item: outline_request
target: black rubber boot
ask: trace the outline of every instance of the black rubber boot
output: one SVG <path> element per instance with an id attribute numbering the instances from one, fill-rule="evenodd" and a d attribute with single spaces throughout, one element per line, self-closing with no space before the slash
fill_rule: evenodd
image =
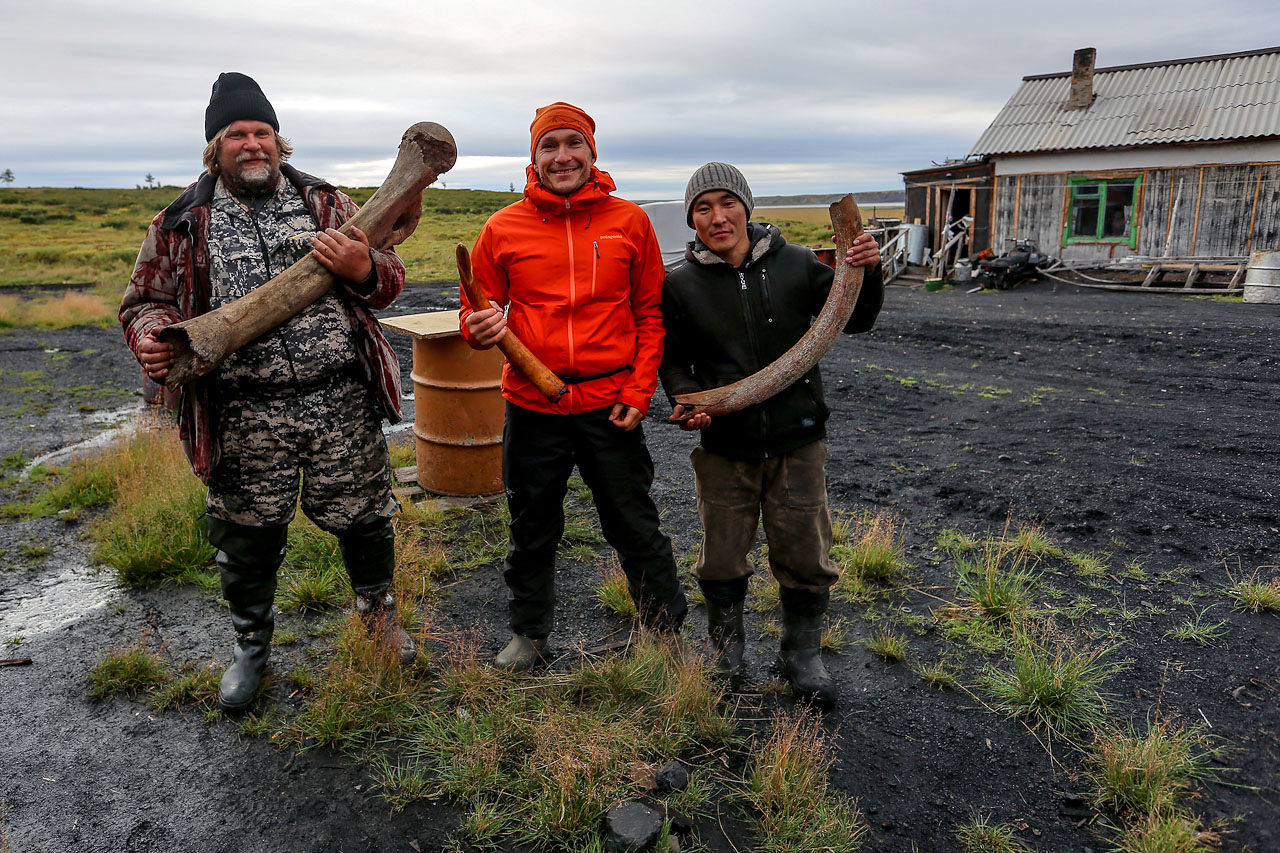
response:
<path id="1" fill-rule="evenodd" d="M 822 709 L 829 709 L 835 706 L 839 692 L 821 660 L 821 641 L 829 596 L 828 592 L 816 593 L 781 587 L 780 592 L 783 614 L 779 663 L 782 674 L 790 683 L 797 700 L 806 701 Z"/>
<path id="2" fill-rule="evenodd" d="M 228 602 L 236 637 L 231 663 L 220 679 L 218 698 L 220 708 L 229 713 L 239 713 L 248 709 L 255 700 L 268 659 L 274 626 L 273 603 L 277 582 L 277 571 L 283 559 L 288 525 L 256 527 L 227 522 L 210 516 L 207 520 L 209 541 L 217 550 L 215 561 L 219 569 L 223 596 Z"/>
<path id="3" fill-rule="evenodd" d="M 367 630 L 385 648 L 394 650 L 402 664 L 411 664 L 417 657 L 416 645 L 397 619 L 394 599 L 388 592 L 394 574 L 395 556 L 395 533 L 391 518 L 375 514 L 360 521 L 338 534 L 339 545 L 352 587 L 356 594 L 356 608 Z"/>
<path id="4" fill-rule="evenodd" d="M 717 672 L 729 679 L 731 686 L 737 687 L 745 673 L 744 658 L 745 644 L 744 605 L 748 582 L 746 578 L 725 581 L 698 581 L 704 595 L 708 620 L 708 634 L 716 654 L 715 660 Z"/>

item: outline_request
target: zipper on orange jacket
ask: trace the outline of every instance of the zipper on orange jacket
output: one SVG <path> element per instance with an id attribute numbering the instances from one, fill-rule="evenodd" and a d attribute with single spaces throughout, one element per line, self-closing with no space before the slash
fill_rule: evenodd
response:
<path id="1" fill-rule="evenodd" d="M 591 288 L 590 294 L 593 299 L 596 285 L 598 261 L 600 258 L 600 253 L 598 245 L 598 241 L 593 241 L 593 245 L 594 253 L 592 261 L 592 267 Z"/>
<path id="2" fill-rule="evenodd" d="M 574 332 L 573 321 L 576 304 L 576 287 L 575 266 L 571 222 L 571 206 L 569 201 L 566 197 L 565 204 L 565 221 L 569 268 L 569 290 L 570 302 L 566 327 L 569 353 L 569 371 L 571 375 L 576 373 L 576 356 L 574 344 Z"/>

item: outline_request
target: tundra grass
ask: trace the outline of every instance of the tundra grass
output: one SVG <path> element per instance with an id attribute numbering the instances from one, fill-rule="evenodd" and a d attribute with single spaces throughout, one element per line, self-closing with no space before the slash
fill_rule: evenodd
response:
<path id="1" fill-rule="evenodd" d="M 1266 612 L 1280 612 L 1280 575 L 1275 575 L 1268 580 L 1260 577 L 1261 568 L 1259 568 L 1249 575 L 1238 580 L 1233 579 L 1226 591 L 1239 609 L 1256 614 Z M 1274 570 L 1278 567 L 1262 567 Z"/>
<path id="2" fill-rule="evenodd" d="M 1179 812 L 1152 812 L 1121 830 L 1115 841 L 1115 853 L 1208 853 L 1219 849 L 1219 834 L 1201 829 L 1193 818 Z"/>
<path id="3" fill-rule="evenodd" d="M 1214 622 L 1208 621 L 1206 617 L 1210 608 L 1206 607 L 1194 613 L 1194 615 L 1180 623 L 1168 632 L 1167 635 L 1184 642 L 1192 642 L 1202 646 L 1214 645 L 1221 640 L 1225 633 L 1224 628 L 1227 624 L 1227 620 L 1221 620 Z"/>
<path id="4" fill-rule="evenodd" d="M 0 294 L 0 329 L 15 327 L 30 327 L 48 330 L 62 329 L 76 326 L 89 325 L 105 328 L 116 326 L 120 303 L 119 294 L 107 294 L 92 292 L 68 292 L 59 296 L 30 299 L 24 299 L 12 294 Z"/>
<path id="5" fill-rule="evenodd" d="M 1125 731 L 1104 734 L 1098 738 L 1086 759 L 1089 777 L 1096 787 L 1095 801 L 1100 806 L 1122 815 L 1143 815 L 1151 813 L 1168 813 L 1176 809 L 1189 796 L 1193 783 L 1210 778 L 1209 763 L 1212 745 L 1207 734 L 1199 727 L 1167 720 L 1156 720 L 1150 724 L 1145 734 L 1139 734 L 1131 728 Z"/>
<path id="6" fill-rule="evenodd" d="M 981 676 L 981 683 L 994 698 L 995 709 L 1021 719 L 1032 727 L 1069 738 L 1098 727 L 1106 720 L 1107 704 L 1103 688 L 1107 679 L 1123 668 L 1123 664 L 1107 661 L 1111 646 L 1087 646 L 1055 633 L 1050 626 L 1022 626 L 1015 632 L 1010 659 L 1000 666 L 988 665 Z"/>
<path id="7" fill-rule="evenodd" d="M 956 689 L 959 685 L 959 669 L 951 662 L 944 659 L 932 662 L 918 662 L 914 668 L 914 672 L 923 680 L 941 690 L 948 689 Z"/>
<path id="8" fill-rule="evenodd" d="M 904 557 L 905 542 L 900 525 L 891 514 L 881 511 L 865 513 L 855 518 L 838 517 L 833 525 L 833 540 L 832 557 L 839 565 L 843 574 L 839 585 L 847 593 L 854 593 L 854 585 L 863 583 L 882 586 L 892 583 L 904 568 Z"/>
<path id="9" fill-rule="evenodd" d="M 866 649 L 887 661 L 898 662 L 905 660 L 907 652 L 907 642 L 905 638 L 891 631 L 875 630 L 865 642 Z"/>
<path id="10" fill-rule="evenodd" d="M 970 822 L 957 828 L 955 832 L 956 839 L 964 853 L 1020 853 L 1029 849 L 1016 839 L 1013 828 L 1008 824 L 991 823 L 985 815 L 977 815 Z"/>
<path id="11" fill-rule="evenodd" d="M 1008 623 L 1030 613 L 1032 600 L 1032 592 L 1037 583 L 1037 575 L 1027 568 L 1029 550 L 1015 540 L 989 538 L 974 555 L 957 559 L 958 578 L 957 591 L 960 603 L 994 621 Z"/>
<path id="12" fill-rule="evenodd" d="M 637 616 L 637 608 L 630 594 L 626 577 L 615 561 L 600 564 L 602 579 L 597 585 L 595 593 L 598 601 L 605 609 L 621 617 L 629 619 Z"/>
<path id="13" fill-rule="evenodd" d="M 754 808 L 757 837 L 754 850 L 775 853 L 792 853 L 799 850 L 854 851 L 861 849 L 867 830 L 856 804 L 828 787 L 828 775 L 835 751 L 828 735 L 823 732 L 820 721 L 811 714 L 783 714 L 775 723 L 769 736 L 755 746 L 747 775 L 747 797 Z"/>
<path id="14" fill-rule="evenodd" d="M 152 189 L 124 190 L 98 189 L 7 189 L 0 191 L 0 285 L 71 281 L 122 284 L 130 277 L 143 236 L 152 217 L 182 191 L 175 186 Z M 423 192 L 422 215 L 415 233 L 396 250 L 404 260 L 409 280 L 456 280 L 455 246 L 459 241 L 471 246 L 489 215 L 521 197 L 516 193 L 430 188 Z M 368 200 L 373 188 L 354 188 L 347 191 L 359 204 Z M 199 166 L 193 162 L 193 179 Z"/>
<path id="15" fill-rule="evenodd" d="M 471 843 L 509 838 L 518 842 L 579 847 L 593 842 L 605 809 L 619 798 L 641 792 L 630 771 L 638 763 L 654 763 L 730 742 L 733 726 L 718 708 L 721 692 L 699 659 L 662 642 L 645 638 L 625 655 L 588 663 L 567 672 L 517 678 L 489 669 L 464 647 L 456 646 L 434 689 L 422 692 L 414 710 L 388 723 L 398 731 L 399 764 L 384 764 L 378 774 L 383 792 L 398 806 L 439 791 L 459 803 L 465 809 L 463 838 Z"/>
<path id="16" fill-rule="evenodd" d="M 124 585 L 135 589 L 165 580 L 187 582 L 208 569 L 214 552 L 208 543 L 204 518 L 204 486 L 191 474 L 174 429 L 159 429 L 140 432 L 121 446 L 102 457 L 112 477 L 112 512 L 95 519 L 89 528 L 95 560 L 113 567 Z M 113 454 L 120 461 L 109 463 Z"/>
<path id="17" fill-rule="evenodd" d="M 92 701 L 101 701 L 118 695 L 139 693 L 161 687 L 171 679 L 159 654 L 148 651 L 140 645 L 124 650 L 108 652 L 99 663 L 88 674 L 89 689 L 87 694 Z"/>

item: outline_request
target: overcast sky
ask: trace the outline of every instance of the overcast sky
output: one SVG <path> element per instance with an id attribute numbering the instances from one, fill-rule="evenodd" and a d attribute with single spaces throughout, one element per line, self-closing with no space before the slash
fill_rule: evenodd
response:
<path id="1" fill-rule="evenodd" d="M 690 172 L 708 160 L 728 160 L 743 169 L 757 195 L 901 188 L 900 172 L 965 154 L 1025 75 L 1067 71 L 1076 47 L 1097 47 L 1099 67 L 1256 49 L 1280 44 L 1280 22 L 1274 0 L 1008 2 L 937 0 L 883 2 L 646 0 L 579 2 L 331 0 L 194 3 L 148 0 L 38 0 L 5 5 L 0 29 L 0 170 L 11 169 L 19 186 L 133 187 L 149 173 L 166 184 L 186 185 L 200 172 L 204 110 L 217 73 L 234 69 L 256 78 L 273 104 L 299 168 L 346 185 L 377 185 L 387 173 L 402 131 L 417 120 L 437 121 L 454 133 L 461 154 L 447 186 L 505 190 L 523 185 L 533 110 L 551 101 L 566 100 L 585 108 L 597 121 L 598 163 L 630 198 L 679 197 Z"/>

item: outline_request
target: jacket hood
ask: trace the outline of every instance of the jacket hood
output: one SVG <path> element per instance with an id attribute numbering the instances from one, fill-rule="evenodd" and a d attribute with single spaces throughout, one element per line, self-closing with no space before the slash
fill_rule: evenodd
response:
<path id="1" fill-rule="evenodd" d="M 748 240 L 751 247 L 743 265 L 753 264 L 769 254 L 777 251 L 786 245 L 786 241 L 777 226 L 767 223 L 748 222 Z M 704 266 L 710 266 L 718 264 L 729 265 L 726 261 L 695 237 L 687 245 L 685 257 L 688 262 Z"/>
<path id="2" fill-rule="evenodd" d="M 571 204 L 590 203 L 607 196 L 616 190 L 616 186 L 609 174 L 592 165 L 587 183 L 566 198 Z M 564 210 L 566 197 L 552 192 L 541 185 L 535 165 L 531 164 L 526 167 L 527 182 L 524 191 L 524 196 L 540 208 L 556 210 Z"/>
<path id="3" fill-rule="evenodd" d="M 217 179 L 206 171 L 164 210 L 161 228 L 172 231 L 186 215 L 194 208 L 206 205 L 211 202 Z M 281 163 L 280 168 L 282 176 L 299 189 L 306 187 L 317 187 L 332 191 L 334 187 L 322 179 L 300 171 L 286 163 Z"/>

